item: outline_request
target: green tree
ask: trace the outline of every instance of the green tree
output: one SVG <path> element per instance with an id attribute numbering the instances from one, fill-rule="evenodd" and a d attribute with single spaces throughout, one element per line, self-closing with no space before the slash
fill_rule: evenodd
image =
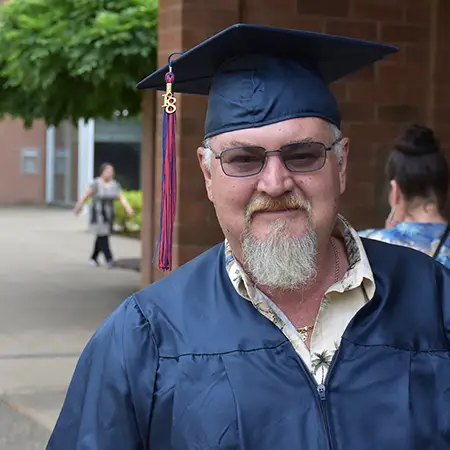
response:
<path id="1" fill-rule="evenodd" d="M 157 0 L 10 0 L 0 8 L 0 116 L 7 114 L 23 119 L 28 127 L 34 119 L 44 119 L 48 125 L 57 125 L 63 120 L 69 120 L 75 123 L 79 118 L 111 118 L 116 110 L 127 110 L 131 116 L 140 113 L 141 93 L 135 89 L 137 82 L 155 68 L 157 45 Z"/>

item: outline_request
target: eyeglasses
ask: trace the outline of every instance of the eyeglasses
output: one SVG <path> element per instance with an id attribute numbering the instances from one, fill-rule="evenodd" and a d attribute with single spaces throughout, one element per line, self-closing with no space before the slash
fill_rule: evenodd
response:
<path id="1" fill-rule="evenodd" d="M 265 165 L 268 153 L 278 153 L 286 168 L 291 172 L 302 173 L 317 171 L 324 167 L 326 161 L 327 153 L 343 138 L 339 138 L 328 147 L 323 143 L 308 140 L 284 145 L 279 150 L 267 150 L 263 147 L 259 146 L 242 146 L 229 148 L 217 154 L 211 149 L 215 156 L 215 159 L 220 159 L 222 169 L 225 174 L 232 177 L 245 177 L 257 175 L 261 172 Z"/>

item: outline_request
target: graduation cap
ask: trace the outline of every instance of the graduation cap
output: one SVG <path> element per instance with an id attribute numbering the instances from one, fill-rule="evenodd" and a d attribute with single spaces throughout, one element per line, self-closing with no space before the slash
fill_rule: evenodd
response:
<path id="1" fill-rule="evenodd" d="M 163 177 L 161 215 L 161 233 L 158 244 L 160 257 L 159 267 L 164 270 L 171 270 L 171 244 L 175 207 L 175 123 L 176 101 L 173 92 L 208 95 L 208 104 L 204 138 L 235 130 L 258 127 L 293 118 L 316 117 L 326 120 L 340 127 L 341 120 L 338 106 L 328 86 L 332 82 L 398 51 L 397 47 L 351 38 L 304 31 L 245 24 L 237 24 L 222 31 L 172 60 L 172 54 L 167 65 L 145 78 L 137 85 L 138 89 L 165 90 L 163 106 Z"/>

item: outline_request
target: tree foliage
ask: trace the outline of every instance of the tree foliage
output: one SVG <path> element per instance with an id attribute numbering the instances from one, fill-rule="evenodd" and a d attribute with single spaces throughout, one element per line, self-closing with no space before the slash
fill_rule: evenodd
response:
<path id="1" fill-rule="evenodd" d="M 135 89 L 136 83 L 154 69 L 156 60 L 157 40 L 157 0 L 9 0 L 0 10 L 0 115 L 9 114 L 23 119 L 29 126 L 34 119 L 43 118 L 47 124 L 57 125 L 65 119 L 75 122 L 80 118 L 111 118 L 115 110 L 128 110 L 131 116 L 140 112 L 141 93 Z"/>

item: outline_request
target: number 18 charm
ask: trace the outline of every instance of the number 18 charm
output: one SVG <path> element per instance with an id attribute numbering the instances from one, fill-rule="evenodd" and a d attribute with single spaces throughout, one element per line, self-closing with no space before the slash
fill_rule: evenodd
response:
<path id="1" fill-rule="evenodd" d="M 167 93 L 163 94 L 164 102 L 162 106 L 167 114 L 171 114 L 175 113 L 177 108 L 176 105 L 176 99 L 173 95 L 172 90 L 172 83 L 174 79 L 174 77 L 172 73 L 168 73 L 166 76 L 166 92 Z"/>

